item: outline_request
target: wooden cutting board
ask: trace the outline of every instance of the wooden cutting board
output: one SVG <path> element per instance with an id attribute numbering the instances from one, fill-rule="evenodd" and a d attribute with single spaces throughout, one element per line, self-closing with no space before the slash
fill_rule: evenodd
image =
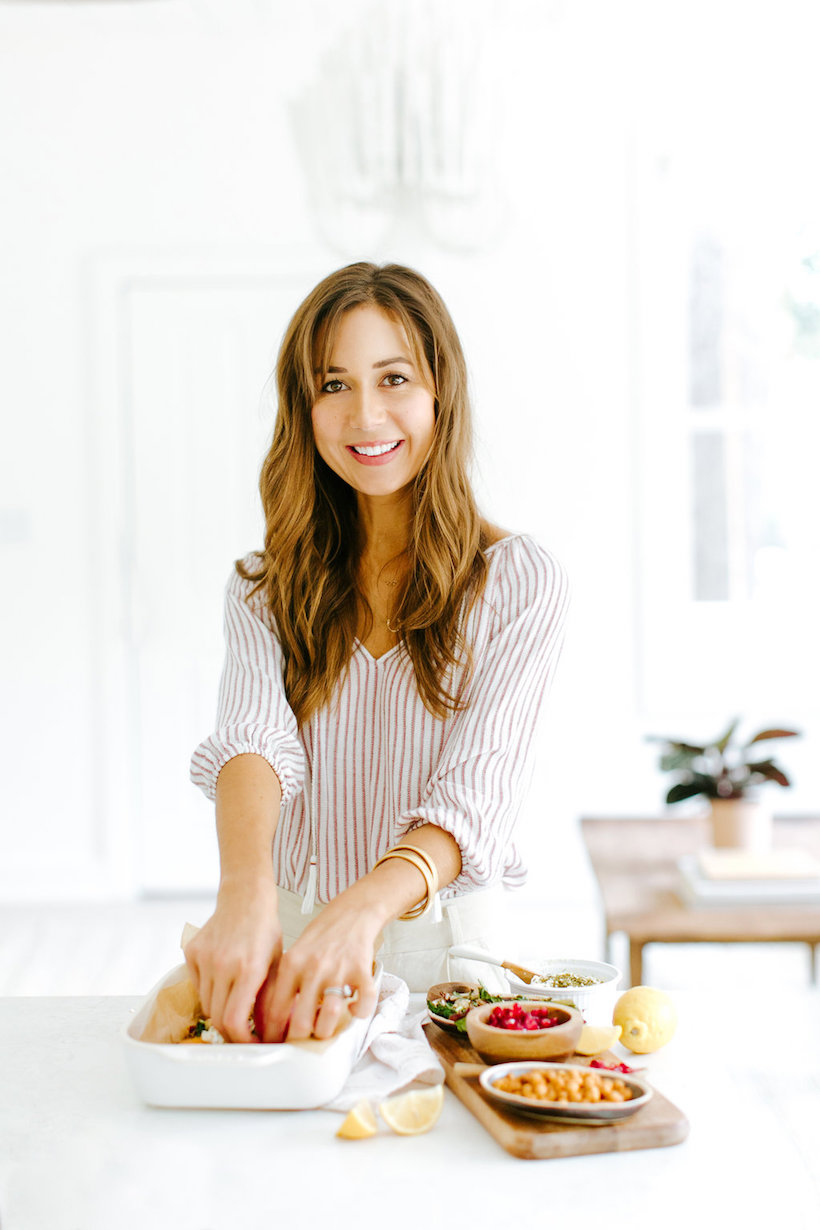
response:
<path id="1" fill-rule="evenodd" d="M 591 1126 L 563 1124 L 553 1120 L 541 1121 L 505 1110 L 484 1094 L 477 1077 L 457 1075 L 453 1070 L 455 1063 L 482 1063 L 480 1057 L 471 1047 L 466 1035 L 446 1031 L 429 1021 L 424 1027 L 427 1039 L 444 1066 L 446 1084 L 504 1149 L 516 1157 L 528 1159 L 544 1159 L 668 1146 L 682 1142 L 688 1136 L 689 1124 L 683 1113 L 655 1089 L 649 1102 L 632 1116 L 617 1123 Z M 589 1063 L 578 1057 L 578 1063 Z"/>

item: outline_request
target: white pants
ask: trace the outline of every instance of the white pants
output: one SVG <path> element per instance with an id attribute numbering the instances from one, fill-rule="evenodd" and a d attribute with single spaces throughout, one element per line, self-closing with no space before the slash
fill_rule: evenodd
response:
<path id="1" fill-rule="evenodd" d="M 490 992 L 505 993 L 510 989 L 502 970 L 490 964 L 451 957 L 448 951 L 453 944 L 468 944 L 490 951 L 500 911 L 503 888 L 493 888 L 442 901 L 441 921 L 434 921 L 432 912 L 418 919 L 390 922 L 384 930 L 382 944 L 376 955 L 386 971 L 404 979 L 411 992 L 425 992 L 430 986 L 445 981 L 481 982 Z M 309 914 L 301 914 L 302 896 L 280 888 L 278 892 L 279 915 L 285 950 L 294 942 L 323 907 L 319 905 Z"/>

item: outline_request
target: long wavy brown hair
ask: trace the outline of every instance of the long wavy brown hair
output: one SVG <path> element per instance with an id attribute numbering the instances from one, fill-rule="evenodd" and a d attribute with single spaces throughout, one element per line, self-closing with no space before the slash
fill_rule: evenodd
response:
<path id="1" fill-rule="evenodd" d="M 261 592 L 274 618 L 284 657 L 284 683 L 288 699 L 300 726 L 328 702 L 354 651 L 358 630 L 372 624 L 372 613 L 358 581 L 362 544 L 355 491 L 322 460 L 314 444 L 311 411 L 318 392 L 316 372 L 325 372 L 336 332 L 343 314 L 360 305 L 375 305 L 402 325 L 421 371 L 429 368 L 434 383 L 435 421 L 433 444 L 414 482 L 406 578 L 398 592 L 395 618 L 404 651 L 409 655 L 424 705 L 440 719 L 459 709 L 472 666 L 471 651 L 461 631 L 464 612 L 470 609 L 484 588 L 489 530 L 478 512 L 468 476 L 472 434 L 465 359 L 453 322 L 440 296 L 424 277 L 403 265 L 360 262 L 338 270 L 320 282 L 299 307 L 284 334 L 276 369 L 278 408 L 272 444 L 261 470 L 260 488 L 266 523 L 265 542 L 258 569 L 235 564 L 240 576 L 254 583 L 251 593 Z"/>

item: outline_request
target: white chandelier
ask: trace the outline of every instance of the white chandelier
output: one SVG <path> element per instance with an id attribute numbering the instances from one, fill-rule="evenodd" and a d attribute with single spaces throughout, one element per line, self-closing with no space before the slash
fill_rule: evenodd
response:
<path id="1" fill-rule="evenodd" d="M 316 79 L 294 105 L 294 125 L 319 229 L 330 244 L 347 252 L 376 248 L 401 218 L 411 217 L 438 245 L 467 251 L 481 248 L 493 239 L 501 227 L 502 203 L 494 166 L 498 125 L 497 100 L 487 48 L 491 0 L 395 0 L 368 6 L 354 26 L 336 36 L 323 55 Z"/>

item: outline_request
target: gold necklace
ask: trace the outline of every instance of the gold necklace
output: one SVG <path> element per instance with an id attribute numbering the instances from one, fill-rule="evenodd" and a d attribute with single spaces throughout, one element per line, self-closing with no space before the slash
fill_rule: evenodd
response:
<path id="1" fill-rule="evenodd" d="M 385 564 L 379 570 L 369 569 L 376 592 L 381 585 L 394 591 L 400 585 L 400 579 L 391 580 L 383 575 Z M 394 626 L 391 622 L 390 616 L 384 617 L 384 623 L 387 629 L 394 635 L 400 634 L 400 625 Z"/>

